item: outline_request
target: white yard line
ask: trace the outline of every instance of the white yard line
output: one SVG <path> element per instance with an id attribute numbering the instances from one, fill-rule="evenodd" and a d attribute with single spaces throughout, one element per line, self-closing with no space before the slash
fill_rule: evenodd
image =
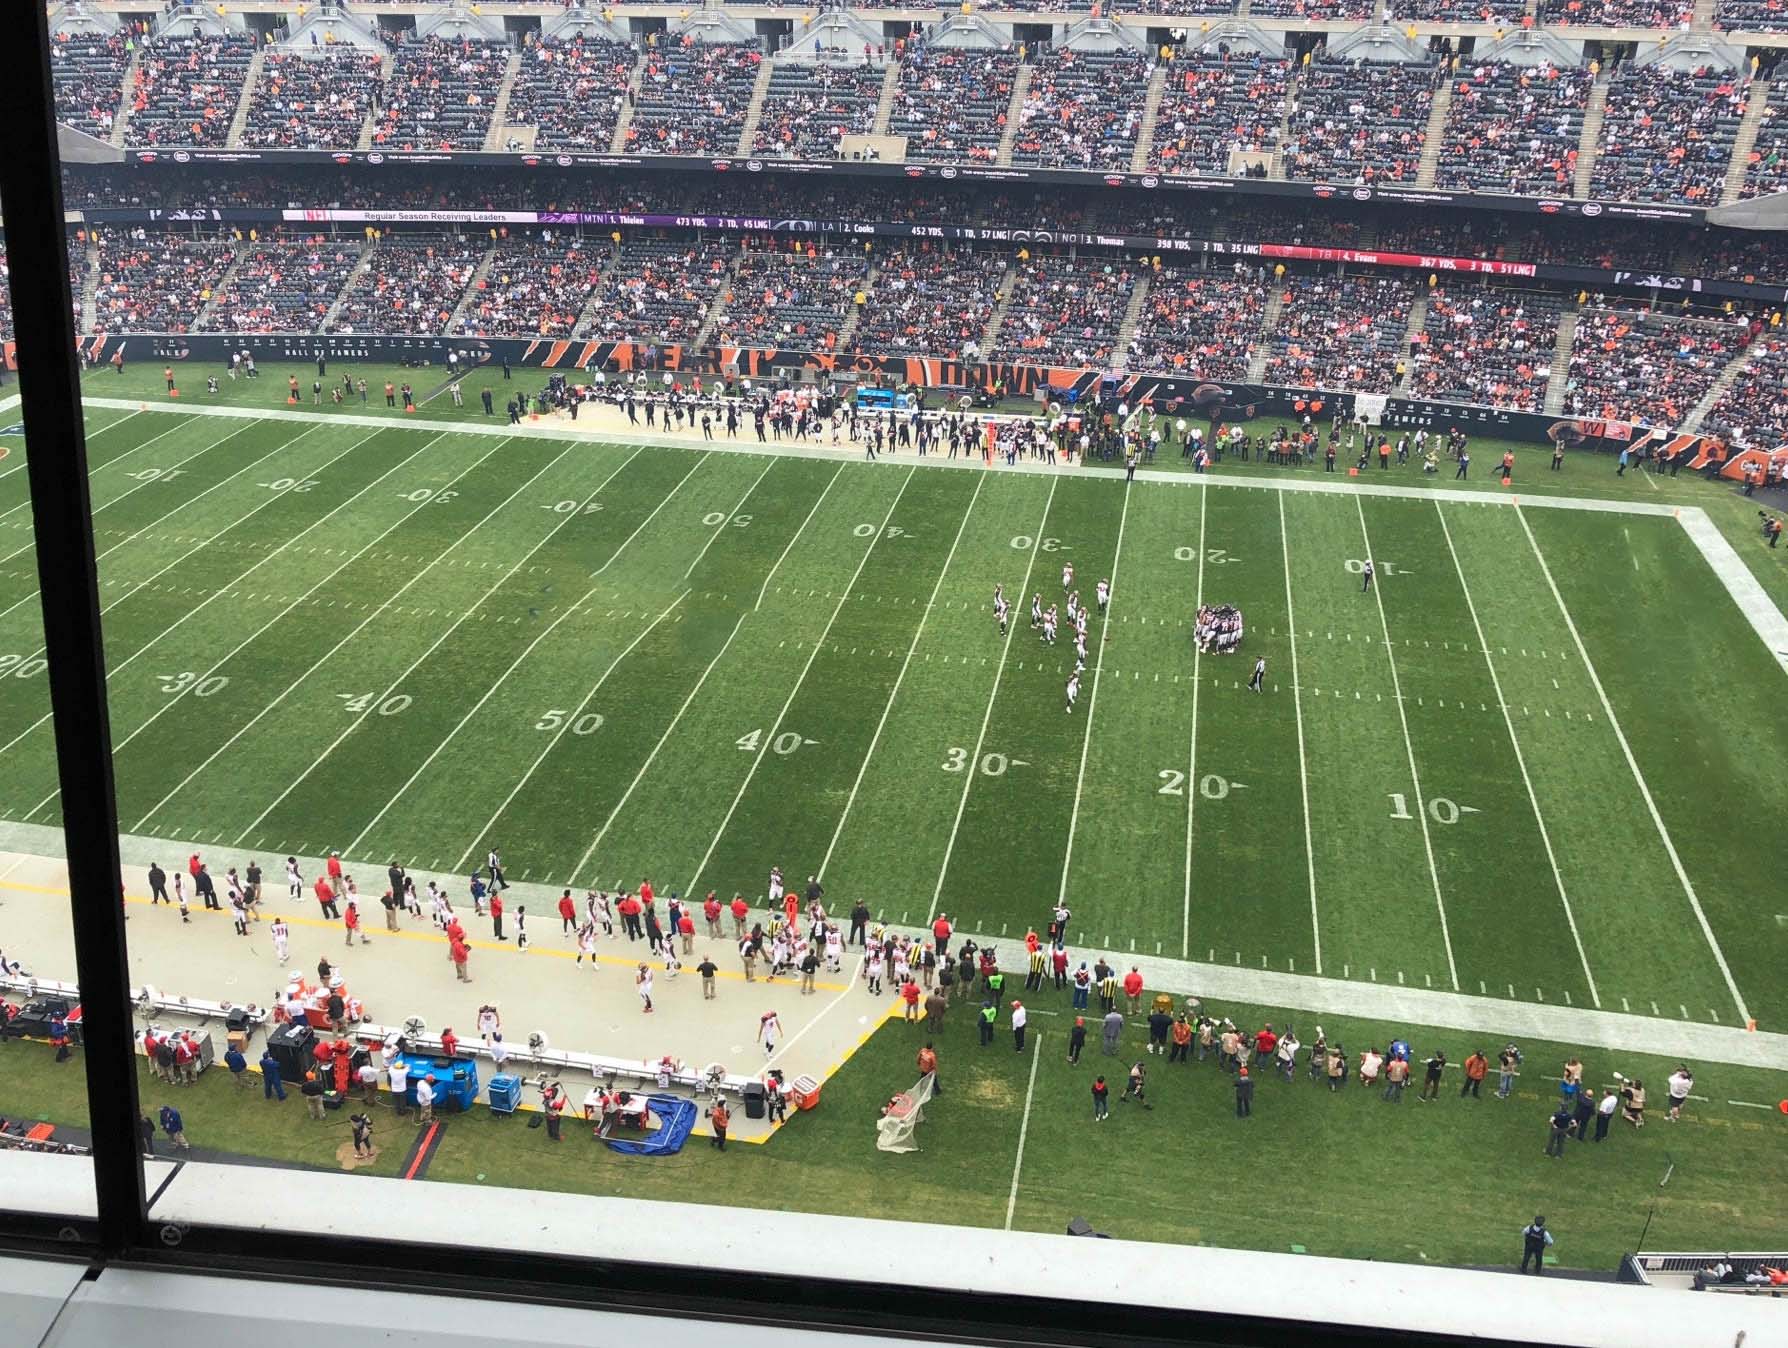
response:
<path id="1" fill-rule="evenodd" d="M 143 535 L 170 517 L 180 512 L 202 497 L 286 447 L 310 432 L 302 431 L 256 461 L 238 470 L 222 481 L 179 503 L 163 514 L 97 555 L 95 560 L 102 560 Z M 94 515 L 157 482 L 167 481 L 164 475 L 138 483 L 111 500 L 92 508 L 90 514 Z M 249 427 L 239 427 L 175 463 L 172 467 L 176 468 L 201 456 Z M 38 595 L 39 590 L 34 590 L 0 610 L 1 618 Z M 34 539 L 0 559 L 0 565 L 36 547 Z"/>
<path id="2" fill-rule="evenodd" d="M 165 640 L 184 623 L 217 599 L 229 592 L 260 567 L 277 557 L 300 538 L 309 536 L 307 531 L 303 531 L 277 547 L 270 553 L 241 573 L 231 581 L 219 587 L 199 603 L 185 613 L 156 637 L 127 656 L 114 664 L 109 664 L 106 671 L 106 678 L 108 682 L 119 672 L 147 652 L 155 648 L 157 644 Z M 205 545 L 199 544 L 193 549 L 188 551 L 144 581 L 139 583 L 129 591 L 101 609 L 102 616 L 124 600 L 151 583 L 167 571 L 189 559 L 196 548 Z M 3 754 L 21 742 L 38 728 L 52 719 L 52 713 L 46 713 L 27 727 L 4 745 L 0 745 L 0 754 Z M 265 502 L 224 529 L 213 535 L 211 541 L 225 533 L 256 513 L 284 497 L 285 492 L 278 492 L 273 495 Z M 315 471 L 321 471 L 356 449 L 368 439 L 370 435 L 359 440 Z M 59 792 L 54 792 L 25 816 L 28 818 L 53 800 Z M 115 744 L 114 749 L 122 747 L 137 732 L 133 731 L 131 735 Z M 360 492 L 356 492 L 348 501 L 356 499 L 369 488 L 363 488 Z M 343 506 L 337 506 L 330 514 L 340 510 Z M 435 443 L 432 438 L 427 444 Z M 391 469 L 383 476 L 388 476 Z M 424 450 L 429 446 L 425 445 Z M 327 514 L 323 518 L 328 518 Z"/>
<path id="3" fill-rule="evenodd" d="M 1416 803 L 1416 812 L 1420 825 L 1446 953 L 1450 980 L 1455 991 L 1460 988 L 1440 883 L 1431 840 L 1425 799 L 1421 786 L 1410 733 L 1385 610 L 1379 589 L 1380 577 L 1374 576 L 1372 588 L 1381 621 L 1381 630 L 1393 684 L 1393 694 L 1401 724 Z M 1366 558 L 1371 559 L 1373 554 L 1362 503 L 1356 498 Z"/>
<path id="4" fill-rule="evenodd" d="M 855 446 L 832 449 L 794 444 L 766 445 L 647 434 L 588 435 L 562 420 L 517 426 L 493 426 L 474 421 L 421 420 L 356 414 L 315 414 L 283 408 L 192 407 L 177 409 L 185 415 L 274 420 L 315 420 L 320 415 L 330 424 L 370 426 L 389 429 L 428 430 L 628 446 L 643 444 L 729 454 L 798 458 L 837 463 L 847 454 L 855 456 Z M 1136 482 L 1202 490 L 1217 485 L 1324 494 L 1434 500 L 1510 508 L 1517 504 L 1516 497 L 1439 487 L 1405 487 L 1344 479 L 1334 482 L 1287 476 L 1231 478 L 1139 468 Z M 1520 507 L 1579 509 L 1621 514 L 1671 517 L 1683 508 L 1664 503 L 1558 496 L 1519 498 Z M 878 461 L 887 466 L 962 472 L 979 467 L 976 461 L 891 456 Z M 979 470 L 1053 477 L 1077 474 L 1077 469 L 1026 461 Z M 137 409 L 136 401 L 87 397 L 84 406 Z M 1100 472 L 1095 477 L 1117 476 Z"/>
<path id="5" fill-rule="evenodd" d="M 722 530 L 726 528 L 774 465 L 776 460 L 771 459 L 741 496 L 727 516 L 714 530 L 685 572 L 684 579 L 688 578 L 705 557 Z"/>
<path id="6" fill-rule="evenodd" d="M 1691 507 L 1680 510 L 1679 522 L 1690 539 L 1701 552 L 1708 565 L 1781 668 L 1788 672 L 1788 621 L 1731 544 L 1701 508 Z"/>
<path id="7" fill-rule="evenodd" d="M 1104 647 L 1109 627 L 1109 606 L 1101 622 L 1100 651 L 1094 667 L 1094 680 L 1089 695 L 1088 709 L 1069 828 L 1065 848 L 1057 903 L 1066 906 L 1074 838 L 1077 825 L 1085 771 L 1092 735 L 1097 696 L 1105 655 Z M 1111 593 L 1114 603 L 1119 593 L 1117 582 L 1131 486 L 1126 483 L 1118 533 L 1113 552 L 1113 564 L 1111 580 Z M 1195 785 L 1188 781 L 1187 790 L 1195 790 Z"/>
<path id="8" fill-rule="evenodd" d="M 977 774 L 976 767 L 980 762 L 985 739 L 1002 679 L 1011 642 L 1016 630 L 1014 625 L 1002 646 L 1000 658 L 972 755 L 965 770 L 963 787 L 938 873 L 938 877 L 926 919 L 927 931 L 937 915 L 939 902 L 973 781 Z M 1051 485 L 1033 542 L 1024 578 L 1020 590 L 1020 613 L 1024 611 L 1036 557 L 1041 550 L 1040 541 L 1043 536 L 1055 492 L 1056 479 Z"/>
<path id="9" fill-rule="evenodd" d="M 753 607 L 740 615 L 728 637 L 683 701 L 657 742 L 567 878 L 573 882 L 588 862 L 627 803 L 714 669 L 727 652 L 746 619 L 760 607 L 771 580 L 797 542 L 805 536 L 808 527 L 823 501 L 843 471 L 841 463 L 835 470 L 799 528 L 792 532 L 784 549 L 766 575 Z M 462 856 L 456 870 L 463 870 L 476 842 Z"/>
<path id="10" fill-rule="evenodd" d="M 284 799 L 329 759 L 333 752 L 413 673 L 428 659 L 542 548 L 566 527 L 643 451 L 636 450 L 606 475 L 602 480 L 579 504 L 578 508 L 561 519 L 513 564 L 463 613 L 393 680 L 365 711 L 360 712 L 305 770 L 286 787 L 243 831 L 236 840 L 238 844 L 258 827 Z M 545 472 L 562 458 L 562 453 L 540 471 Z M 601 574 L 609 563 L 605 562 L 595 574 Z"/>
<path id="11" fill-rule="evenodd" d="M 151 724 L 184 698 L 191 688 L 213 674 L 255 639 L 269 630 L 330 580 L 417 512 L 413 509 L 361 548 L 207 668 L 200 678 L 165 701 L 141 724 L 113 744 L 113 753 L 123 748 Z M 215 592 L 162 633 L 107 670 L 107 679 L 150 651 L 182 622 L 242 581 L 260 567 L 273 560 L 300 538 L 309 536 L 308 532 L 294 537 L 252 566 L 228 585 Z M 344 509 L 391 474 L 431 448 L 441 437 L 437 435 L 324 516 L 323 521 Z M 51 720 L 53 713 L 47 713 L 0 749 L 0 753 L 11 748 L 40 726 Z M 59 794 L 59 787 L 26 814 L 27 819 L 53 802 Z"/>
<path id="12" fill-rule="evenodd" d="M 701 875 L 748 789 L 757 769 L 781 730 L 784 719 L 818 656 L 837 617 L 846 603 L 869 558 L 886 533 L 888 523 L 900 502 L 915 470 L 910 468 L 882 520 L 833 610 L 771 727 L 767 731 L 727 812 L 683 893 L 694 895 Z"/>
<path id="13" fill-rule="evenodd" d="M 1291 660 L 1291 678 L 1299 760 L 1299 779 L 1314 952 L 1315 974 L 1322 974 L 1322 961 L 1319 917 L 1314 864 L 1313 840 L 1308 799 L 1308 774 L 1304 731 L 1301 710 L 1301 686 L 1298 667 L 1295 614 L 1292 602 L 1291 571 L 1283 494 L 1278 502 Z"/>
<path id="14" fill-rule="evenodd" d="M 559 625 L 581 609 L 601 586 L 592 585 L 573 603 L 562 610 L 548 626 L 535 636 L 489 687 L 344 850 L 352 852 L 448 746 L 514 672 Z M 475 839 L 486 834 L 566 732 L 573 725 L 619 663 L 689 595 L 686 589 L 613 660 L 554 734 Z M 624 551 L 707 460 L 701 458 L 618 547 L 592 576 L 600 576 L 620 553 Z"/>
<path id="15" fill-rule="evenodd" d="M 1503 693 L 1493 656 L 1477 613 L 1464 572 L 1447 524 L 1444 509 L 1436 502 L 1436 510 L 1474 627 L 1478 643 L 1484 654 L 1496 699 L 1499 705 L 1561 902 L 1585 976 L 1588 990 L 1595 1006 L 1600 1008 L 1601 1001 L 1557 860 L 1513 722 L 1509 704 Z"/>
<path id="16" fill-rule="evenodd" d="M 224 742 L 203 760 L 138 821 L 135 827 L 140 829 L 184 788 L 318 669 L 327 663 L 361 631 L 381 615 L 394 601 L 429 574 L 437 564 L 470 538 L 511 501 L 564 457 L 563 452 L 543 467 L 495 507 L 475 526 L 447 545 L 428 563 L 380 604 Z M 378 537 L 372 540 L 335 570 L 340 571 L 414 514 L 414 510 L 397 521 Z M 500 442 L 453 480 L 460 481 L 502 447 Z M 303 601 L 302 596 L 265 626 L 270 626 Z"/>
<path id="17" fill-rule="evenodd" d="M 567 732 L 583 714 L 590 701 L 631 652 L 678 607 L 691 591 L 685 590 L 649 623 L 607 666 L 574 710 L 570 713 L 494 812 L 485 826 L 474 835 L 474 841 L 490 835 L 497 821 Z M 557 624 L 574 611 L 569 609 L 535 639 L 474 705 L 403 786 L 344 850 L 352 851 L 476 714 L 507 678 Z"/>
<path id="18" fill-rule="evenodd" d="M 931 614 L 985 480 L 983 474 L 978 480 L 937 578 L 878 722 L 854 780 L 845 805 L 815 876 L 821 879 L 841 837 L 870 763 Z M 1015 626 L 1014 622 L 1008 631 L 1008 637 Z M 1022 594 L 1019 600 L 1020 609 L 1023 602 Z"/>
<path id="19" fill-rule="evenodd" d="M 1034 1037 L 1030 1048 L 1032 1060 L 1008 1200 L 1005 1217 L 1004 1230 L 1011 1230 L 1013 1222 L 1024 1155 L 1028 1134 L 1028 1122 L 1031 1110 L 1038 1065 L 1040 1061 L 1042 1034 L 1040 1030 Z"/>
<path id="20" fill-rule="evenodd" d="M 86 432 L 85 438 L 88 443 L 95 437 L 133 418 L 138 413 L 132 412 L 121 418 Z M 20 456 L 20 461 L 0 471 L 0 480 L 28 468 L 30 451 L 28 443 L 25 455 Z M 20 510 L 28 508 L 31 502 L 27 500 L 0 513 L 1 519 Z M 123 451 L 113 460 L 102 466 L 107 466 L 133 452 L 139 445 Z M 15 394 L 9 403 L 0 403 L 0 412 L 6 411 L 9 405 L 16 405 L 18 400 Z M 94 466 L 89 464 L 90 472 Z"/>
<path id="21" fill-rule="evenodd" d="M 1741 1026 L 1749 1024 L 1751 1017 L 1725 957 L 1613 709 L 1597 672 L 1524 514 L 1518 510 L 1517 515 L 1585 669 L 1588 673 L 1605 715 L 1641 795 L 1698 924 L 1711 951 L 1737 1011 Z"/>
<path id="22" fill-rule="evenodd" d="M 1194 632 L 1194 664 L 1191 711 L 1192 715 L 1189 749 L 1189 768 L 1185 784 L 1187 802 L 1184 857 L 1181 958 L 1189 957 L 1190 915 L 1192 888 L 1192 859 L 1195 801 L 1198 794 L 1196 768 L 1198 717 L 1201 681 L 1201 646 Z M 1204 490 L 1200 493 L 1198 559 L 1194 605 L 1195 615 L 1201 610 L 1205 564 L 1206 508 L 1210 493 Z"/>

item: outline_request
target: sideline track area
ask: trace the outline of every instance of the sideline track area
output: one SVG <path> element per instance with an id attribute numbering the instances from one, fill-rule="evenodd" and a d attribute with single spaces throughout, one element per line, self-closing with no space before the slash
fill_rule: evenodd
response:
<path id="1" fill-rule="evenodd" d="M 1090 960 L 1100 954 L 1140 970 L 1148 986 L 1213 1000 L 1292 1008 L 1316 1013 L 1547 1040 L 1576 1045 L 1765 1069 L 1788 1070 L 1788 1034 L 1545 1003 L 1529 1003 L 1464 993 L 1267 970 L 1074 945 L 1078 957 Z M 63 856 L 62 831 L 38 825 L 0 823 L 0 851 L 58 860 Z M 124 835 L 119 841 L 127 876 L 157 859 L 168 869 L 194 850 L 194 843 Z M 554 905 L 561 887 L 515 882 L 509 887 L 510 902 L 540 914 L 534 929 L 548 940 L 556 933 Z M 343 857 L 348 872 L 382 876 L 386 862 Z M 452 885 L 463 876 L 410 869 L 420 889 L 431 879 Z M 322 858 L 298 857 L 302 873 L 312 879 L 324 869 Z M 517 953 L 480 945 L 474 958 L 483 962 Z M 270 875 L 263 906 L 271 911 L 278 898 L 279 877 Z M 376 901 L 364 896 L 375 942 L 381 933 Z M 963 930 L 956 936 L 984 943 L 1001 937 Z M 34 888 L 0 877 L 0 890 Z M 213 989 L 177 989 L 192 995 L 216 995 Z M 298 902 L 306 913 L 313 899 L 306 893 Z M 324 949 L 334 949 L 334 923 Z M 836 992 L 841 980 L 835 974 L 827 979 Z M 264 944 L 265 935 L 256 931 L 250 938 Z"/>

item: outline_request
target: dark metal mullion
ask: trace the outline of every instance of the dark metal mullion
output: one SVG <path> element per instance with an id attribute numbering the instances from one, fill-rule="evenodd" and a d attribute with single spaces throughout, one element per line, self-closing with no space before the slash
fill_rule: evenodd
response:
<path id="1" fill-rule="evenodd" d="M 101 1251 L 113 1255 L 138 1244 L 144 1228 L 143 1177 L 136 1130 L 138 1103 L 103 651 L 78 368 L 73 343 L 62 194 L 45 6 L 19 3 L 0 5 L 0 100 L 9 136 L 0 158 L 0 200 L 4 213 L 37 558 L 71 890 L 76 971 L 81 990 L 82 1024 Z"/>

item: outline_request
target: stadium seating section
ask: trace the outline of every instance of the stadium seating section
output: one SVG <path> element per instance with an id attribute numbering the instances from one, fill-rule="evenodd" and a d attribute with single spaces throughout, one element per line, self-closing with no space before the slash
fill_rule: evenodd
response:
<path id="1" fill-rule="evenodd" d="M 382 96 L 372 143 L 377 147 L 399 150 L 482 150 L 498 92 L 507 69 L 508 47 L 499 41 L 429 37 L 403 42 L 396 49 L 392 69 Z"/>
<path id="2" fill-rule="evenodd" d="M 536 148 L 607 152 L 611 147 L 638 54 L 631 45 L 604 39 L 581 38 L 567 42 L 549 40 L 533 43 L 523 54 L 507 107 L 506 119 L 510 124 L 537 126 Z"/>
<path id="3" fill-rule="evenodd" d="M 52 65 L 57 117 L 63 123 L 104 140 L 112 135 L 129 56 L 122 34 L 105 36 L 57 34 L 52 43 Z"/>
<path id="4" fill-rule="evenodd" d="M 1666 426 L 1679 425 L 1707 392 L 1728 360 L 1745 346 L 1744 331 L 1732 323 L 1685 319 L 1628 310 L 1593 308 L 1581 313 L 1570 356 L 1565 404 L 1568 413 Z"/>
<path id="5" fill-rule="evenodd" d="M 241 141 L 247 146 L 294 149 L 324 149 L 357 144 L 381 77 L 379 55 L 347 45 L 294 53 L 268 52 L 253 91 Z"/>
<path id="6" fill-rule="evenodd" d="M 1100 258 L 1038 254 L 1017 263 L 1016 285 L 995 338 L 995 358 L 1096 367 L 1110 362 L 1136 280 L 1121 262 Z"/>
<path id="7" fill-rule="evenodd" d="M 235 260 L 238 244 L 233 240 L 203 239 L 149 232 L 139 229 L 126 233 L 103 231 L 98 236 L 98 282 L 96 290 L 96 326 L 100 331 L 189 332 L 201 308 L 212 298 L 213 288 Z"/>
<path id="8" fill-rule="evenodd" d="M 872 131 L 886 75 L 880 65 L 778 61 L 773 68 L 751 149 L 753 155 L 823 160 L 837 158 L 840 136 Z"/>
<path id="9" fill-rule="evenodd" d="M 1707 425 L 1731 436 L 1737 443 L 1770 451 L 1788 445 L 1788 343 L 1778 336 L 1767 339 L 1752 353 L 1716 401 L 1707 419 Z"/>
<path id="10" fill-rule="evenodd" d="M 449 236 L 407 236 L 383 241 L 370 255 L 341 301 L 334 318 L 322 326 L 324 331 L 389 334 L 423 334 L 445 332 L 448 320 L 464 295 L 484 249 L 475 243 Z"/>
<path id="11" fill-rule="evenodd" d="M 1404 355 L 1409 312 L 1416 297 L 1416 280 L 1405 276 L 1364 274 L 1339 278 L 1331 276 L 1287 276 L 1283 285 L 1284 302 L 1280 321 L 1266 337 L 1268 382 L 1326 389 L 1353 389 L 1384 394 L 1392 391 L 1397 363 Z"/>
<path id="12" fill-rule="evenodd" d="M 673 44 L 648 50 L 633 119 L 628 130 L 628 148 L 641 153 L 700 156 L 735 153 L 764 54 L 751 44 Z"/>
<path id="13" fill-rule="evenodd" d="M 1788 83 L 1781 92 L 1773 95 L 1762 116 L 1746 169 L 1741 195 L 1746 198 L 1788 191 Z"/>
<path id="14" fill-rule="evenodd" d="M 1245 376 L 1252 347 L 1258 342 L 1268 294 L 1267 286 L 1238 266 L 1234 276 L 1164 267 L 1155 273 L 1124 362 L 1129 369 L 1162 372 L 1202 379 L 1235 380 Z"/>
<path id="15" fill-rule="evenodd" d="M 1542 410 L 1556 344 L 1561 297 L 1540 291 L 1515 291 L 1496 286 L 1463 284 L 1435 288 L 1429 291 L 1425 321 L 1410 368 L 1409 393 L 1415 397 L 1467 402 L 1524 411 Z"/>
<path id="16" fill-rule="evenodd" d="M 1012 148 L 1013 164 L 1098 171 L 1129 170 L 1142 119 L 1152 61 L 1148 55 L 1131 51 L 1083 52 L 1058 47 L 1043 55 L 1033 66 Z"/>
<path id="17" fill-rule="evenodd" d="M 707 309 L 722 293 L 739 250 L 736 241 L 715 240 L 700 242 L 664 238 L 628 240 L 602 280 L 586 336 L 601 339 L 632 339 L 663 345 L 691 343 L 699 335 Z"/>
<path id="18" fill-rule="evenodd" d="M 882 253 L 854 334 L 853 348 L 897 355 L 958 356 L 970 342 L 979 346 L 997 305 L 999 288 L 1008 260 L 1004 252 L 945 251 L 942 247 L 918 244 Z"/>
<path id="19" fill-rule="evenodd" d="M 1436 185 L 1443 188 L 1525 195 L 1571 195 L 1591 75 L 1585 68 L 1528 67 L 1490 62 L 1459 67 L 1449 78 L 1455 88 L 1440 148 Z"/>
<path id="20" fill-rule="evenodd" d="M 1748 81 L 1733 71 L 1705 68 L 1684 72 L 1660 65 L 1621 67 L 1610 83 L 1600 151 L 1593 170 L 1592 195 L 1621 200 L 1668 201 L 1707 205 L 1719 203 L 1745 100 Z"/>
<path id="21" fill-rule="evenodd" d="M 1231 149 L 1274 151 L 1288 96 L 1289 62 L 1245 54 L 1231 55 L 1208 53 L 1179 58 L 1168 65 L 1149 158 L 1150 168 L 1171 172 L 1226 173 Z"/>
<path id="22" fill-rule="evenodd" d="M 1313 61 L 1302 79 L 1297 107 L 1290 120 L 1286 177 L 1319 181 L 1413 183 L 1420 162 L 1437 68 L 1427 64 L 1397 64 L 1324 60 Z"/>
<path id="23" fill-rule="evenodd" d="M 135 148 L 170 145 L 225 146 L 254 54 L 255 40 L 246 33 L 162 38 L 143 49 L 130 98 L 130 114 L 125 133 L 126 144 Z"/>
<path id="24" fill-rule="evenodd" d="M 907 49 L 901 57 L 898 83 L 890 119 L 890 131 L 907 137 L 907 159 L 923 161 L 994 161 L 1001 142 L 1018 67 L 1017 52 L 931 48 L 921 44 Z"/>
<path id="25" fill-rule="evenodd" d="M 454 331 L 478 336 L 566 338 L 574 333 L 581 312 L 600 282 L 603 268 L 613 257 L 612 245 L 574 236 L 552 236 L 549 232 L 540 238 L 505 238 L 497 244 L 487 275 L 475 284 Z"/>
<path id="26" fill-rule="evenodd" d="M 749 246 L 740 256 L 715 313 L 711 340 L 724 345 L 775 347 L 804 350 L 833 348 L 861 289 L 869 267 L 861 253 L 824 251 L 817 249 L 765 251 Z"/>
<path id="27" fill-rule="evenodd" d="M 203 320 L 195 325 L 198 330 L 228 332 L 314 332 L 354 271 L 361 250 L 358 242 L 347 240 L 274 238 L 248 241 L 240 246 L 240 259 L 234 271 L 221 281 Z"/>

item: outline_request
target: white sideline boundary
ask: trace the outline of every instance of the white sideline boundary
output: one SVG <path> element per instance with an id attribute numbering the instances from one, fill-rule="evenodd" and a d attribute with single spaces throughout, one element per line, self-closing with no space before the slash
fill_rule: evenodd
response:
<path id="1" fill-rule="evenodd" d="M 1090 962 L 1100 956 L 1139 968 L 1149 988 L 1202 997 L 1219 1011 L 1228 1002 L 1282 1008 L 1319 1016 L 1338 1016 L 1482 1034 L 1490 1038 L 1542 1039 L 1574 1046 L 1788 1072 L 1788 1034 L 1555 1004 L 1523 1002 L 1449 991 L 1277 971 L 1103 949 L 1091 944 L 1074 949 Z M 49 826 L 0 822 L 0 850 L 61 859 L 66 856 L 62 830 Z M 121 858 L 127 870 L 146 868 L 152 860 L 189 855 L 195 843 L 125 834 L 120 837 Z M 550 913 L 563 885 L 514 881 L 509 888 L 515 900 Z M 419 887 L 431 879 L 452 887 L 464 887 L 464 874 L 411 869 Z M 342 857 L 347 869 L 381 874 L 390 857 Z M 999 935 L 958 929 L 955 939 L 1000 943 Z M 324 858 L 299 856 L 304 874 L 320 872 Z"/>

